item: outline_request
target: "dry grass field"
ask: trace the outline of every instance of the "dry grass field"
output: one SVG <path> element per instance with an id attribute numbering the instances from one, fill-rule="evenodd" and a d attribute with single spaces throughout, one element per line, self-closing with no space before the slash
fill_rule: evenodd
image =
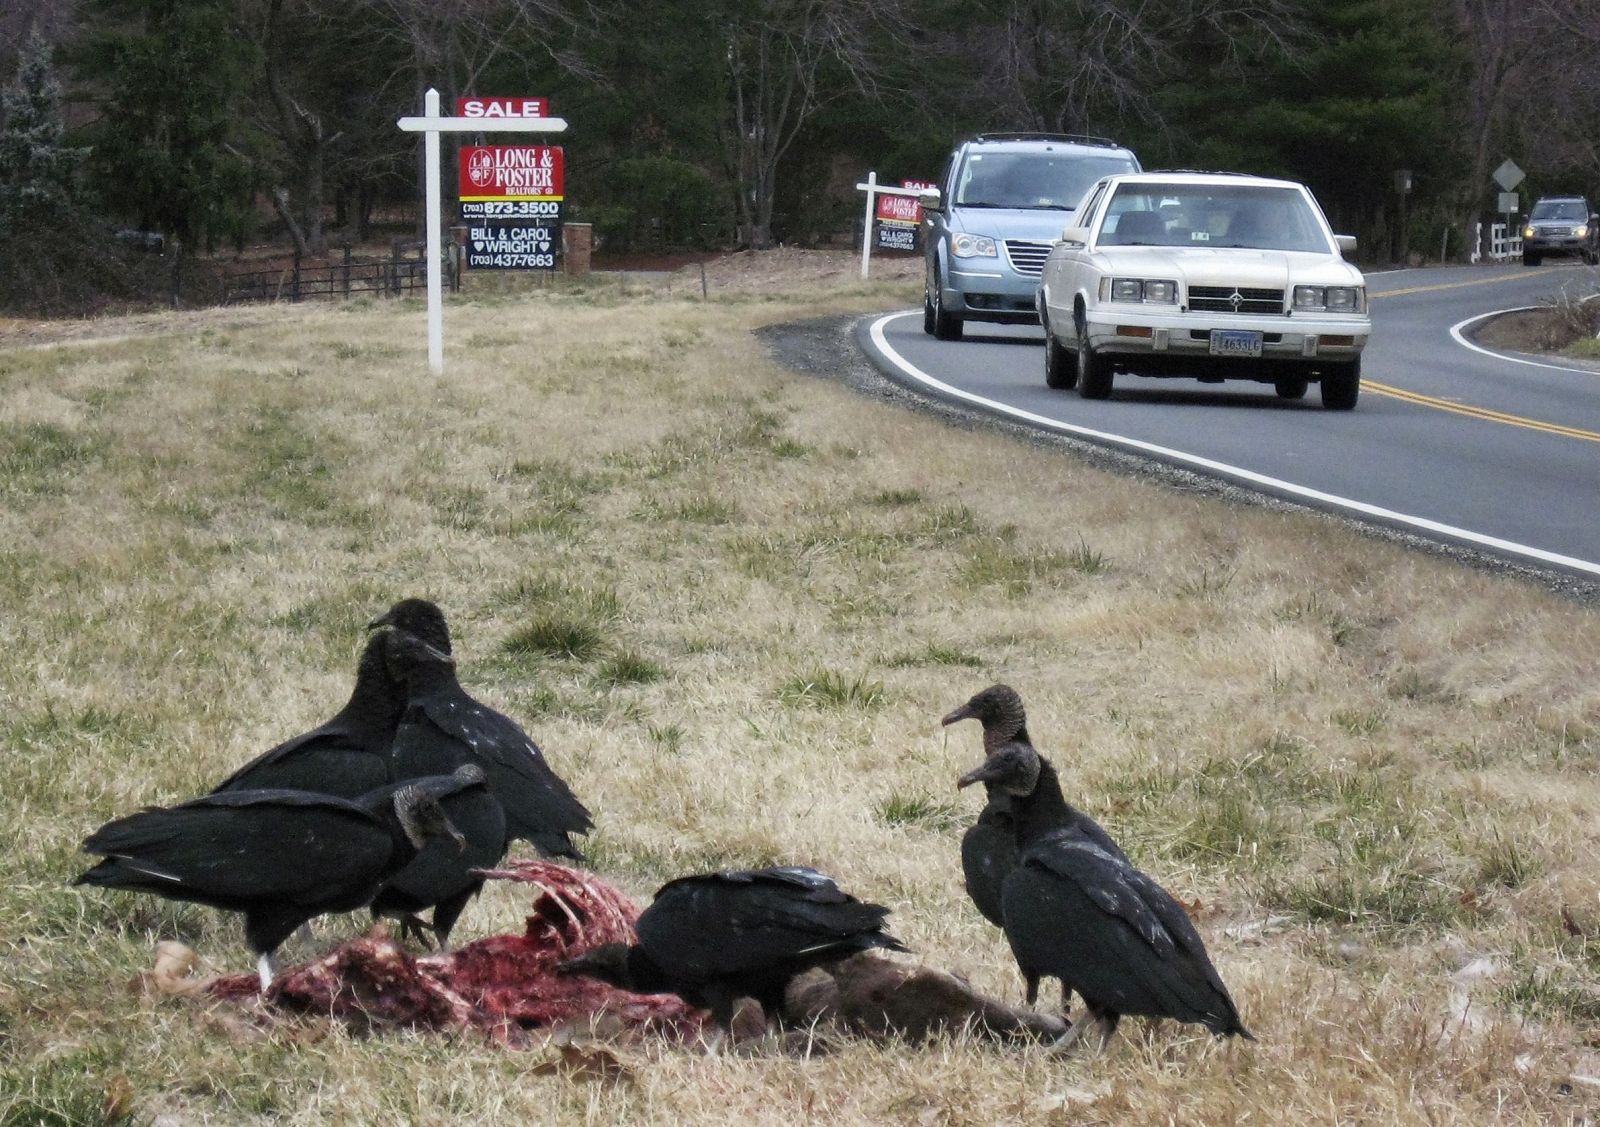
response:
<path id="1" fill-rule="evenodd" d="M 700 290 L 697 272 L 672 286 L 482 287 L 448 306 L 448 374 L 427 372 L 421 306 L 386 302 L 205 311 L 0 336 L 0 748 L 0 1123 L 458 1123 L 865 1124 L 1594 1123 L 1600 1114 L 1600 614 L 1541 588 L 1361 535 L 1328 518 L 1188 496 L 978 427 L 967 430 L 776 365 L 752 331 L 765 324 L 910 305 L 918 292 L 905 275 L 861 285 L 847 257 L 806 282 Z M 982 798 L 953 785 L 980 758 L 976 725 L 941 730 L 938 717 L 996 679 L 1021 690 L 1036 745 L 1059 766 L 1067 792 L 1187 905 L 1259 1043 L 1217 1043 L 1199 1029 L 1129 1019 L 1105 1055 L 1058 1057 L 955 1039 L 922 1047 L 852 1042 L 811 1060 L 773 1052 L 715 1057 L 656 1043 L 615 1045 L 626 1076 L 607 1081 L 540 1070 L 553 1053 L 426 1033 L 361 1037 L 308 1018 L 263 1028 L 232 1011 L 134 989 L 159 939 L 178 938 L 227 971 L 251 968 L 238 921 L 206 909 L 70 887 L 87 831 L 142 804 L 180 801 L 344 703 L 367 618 L 409 594 L 436 599 L 453 619 L 464 684 L 521 721 L 596 814 L 591 866 L 643 903 L 663 878 L 713 867 L 809 862 L 894 911 L 890 926 L 926 961 L 1013 1002 L 1022 989 L 1004 940 L 965 901 L 956 850 Z M 526 895 L 495 885 L 463 915 L 457 941 L 520 929 Z M 292 961 L 361 931 L 363 916 L 320 920 L 313 947 L 286 945 Z"/>

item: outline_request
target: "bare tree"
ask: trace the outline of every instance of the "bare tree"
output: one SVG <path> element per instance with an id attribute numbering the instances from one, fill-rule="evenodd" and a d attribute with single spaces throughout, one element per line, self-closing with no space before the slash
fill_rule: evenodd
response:
<path id="1" fill-rule="evenodd" d="M 1581 176 L 1592 203 L 1600 190 L 1600 16 L 1591 0 L 1542 0 L 1541 10 L 1555 32 L 1543 44 L 1550 54 L 1540 57 L 1535 64 L 1538 75 L 1520 109 L 1524 142 L 1536 151 L 1542 164 Z"/>
<path id="2" fill-rule="evenodd" d="M 1166 81 L 1179 74 L 1194 51 L 1205 51 L 1218 75 L 1237 70 L 1243 59 L 1269 45 L 1284 47 L 1293 41 L 1297 25 L 1296 0 L 1004 0 L 982 18 L 943 38 L 942 49 L 946 56 L 987 60 L 978 77 L 977 90 L 997 121 L 1009 127 L 1076 132 L 1095 132 L 1100 121 L 1136 118 L 1160 125 L 1160 115 L 1154 96 Z"/>
<path id="3" fill-rule="evenodd" d="M 342 130 L 328 126 L 329 112 L 319 98 L 324 60 L 307 54 L 307 45 L 325 37 L 328 25 L 316 0 L 265 0 L 247 13 L 261 51 L 261 95 L 256 118 L 279 150 L 266 175 L 268 195 L 300 256 L 324 254 L 325 174 L 331 148 L 341 139 Z"/>
<path id="4" fill-rule="evenodd" d="M 590 82 L 599 82 L 599 74 L 581 54 L 564 46 L 571 32 L 590 29 L 600 20 L 600 13 L 584 0 L 362 0 L 377 18 L 379 35 L 400 46 L 406 69 L 391 76 L 394 86 L 410 89 L 403 103 L 419 111 L 427 88 L 437 88 L 445 99 L 477 92 L 476 85 L 489 66 L 516 45 L 543 40 L 547 54 L 564 72 Z M 419 199 L 422 184 L 421 149 L 417 148 Z M 419 207 L 418 232 L 426 222 Z M 459 144 L 461 138 L 451 135 L 450 144 Z"/>
<path id="5" fill-rule="evenodd" d="M 850 95 L 871 96 L 881 77 L 881 64 L 875 50 L 885 43 L 898 42 L 904 30 L 904 15 L 898 0 L 886 0 L 869 6 L 843 0 L 757 0 L 751 3 L 728 5 L 719 15 L 719 30 L 724 53 L 727 111 L 719 132 L 727 168 L 736 188 L 740 243 L 759 250 L 773 245 L 772 222 L 778 166 L 800 131 L 829 103 Z"/>
<path id="6" fill-rule="evenodd" d="M 1461 188 L 1462 231 L 1468 232 L 1484 210 L 1491 189 L 1490 166 L 1508 140 L 1518 107 L 1525 101 L 1539 59 L 1548 53 L 1550 25 L 1539 10 L 1545 0 L 1453 0 L 1453 16 L 1467 59 L 1463 109 L 1466 138 L 1470 146 L 1466 182 Z"/>

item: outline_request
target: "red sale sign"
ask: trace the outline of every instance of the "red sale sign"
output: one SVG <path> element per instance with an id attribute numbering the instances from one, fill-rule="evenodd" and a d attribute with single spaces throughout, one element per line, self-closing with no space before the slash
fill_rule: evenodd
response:
<path id="1" fill-rule="evenodd" d="M 922 219 L 922 207 L 915 196 L 881 195 L 877 197 L 876 218 L 881 222 L 899 225 L 919 226 Z M 922 189 L 936 187 L 932 183 L 902 180 L 900 187 Z"/>
<path id="2" fill-rule="evenodd" d="M 464 201 L 559 201 L 564 199 L 564 150 L 557 146 L 508 146 L 467 146 L 460 150 L 458 170 L 459 180 L 459 200 Z"/>
<path id="3" fill-rule="evenodd" d="M 548 117 L 548 100 L 544 98 L 494 98 L 462 97 L 456 99 L 456 116 L 471 118 L 498 119 L 516 118 L 514 119 Z"/>

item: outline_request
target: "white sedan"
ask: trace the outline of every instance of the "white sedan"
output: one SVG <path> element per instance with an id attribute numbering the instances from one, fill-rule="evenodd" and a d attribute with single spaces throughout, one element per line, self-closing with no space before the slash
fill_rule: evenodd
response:
<path id="1" fill-rule="evenodd" d="M 1296 182 L 1217 173 L 1141 173 L 1103 177 L 1085 196 L 1046 260 L 1036 301 L 1046 336 L 1046 385 L 1094 399 L 1110 396 L 1115 372 L 1196 378 L 1207 383 L 1240 378 L 1271 383 L 1282 398 L 1301 399 L 1312 381 L 1319 383 L 1323 407 L 1341 411 L 1355 407 L 1360 388 L 1360 358 L 1371 328 L 1363 275 L 1342 256 L 1354 247 L 1354 238 L 1335 236 L 1310 191 Z"/>

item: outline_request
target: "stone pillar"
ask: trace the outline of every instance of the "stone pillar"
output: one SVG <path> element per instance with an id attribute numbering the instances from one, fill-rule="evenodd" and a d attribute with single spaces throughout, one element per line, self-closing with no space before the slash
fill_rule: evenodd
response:
<path id="1" fill-rule="evenodd" d="M 590 273 L 593 239 L 592 223 L 565 223 L 562 229 L 562 237 L 565 273 L 580 275 Z"/>

